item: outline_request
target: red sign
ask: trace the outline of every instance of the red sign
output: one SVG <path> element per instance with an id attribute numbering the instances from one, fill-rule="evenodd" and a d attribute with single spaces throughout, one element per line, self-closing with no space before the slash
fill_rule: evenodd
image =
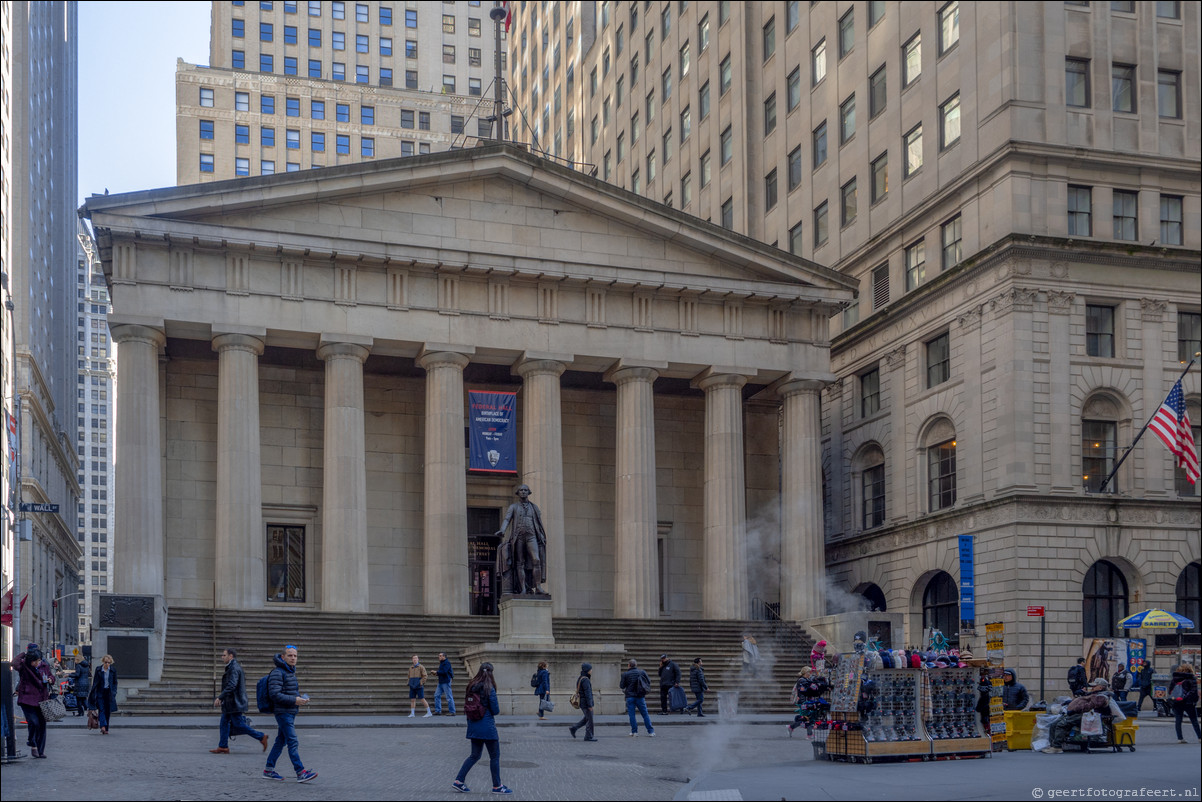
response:
<path id="1" fill-rule="evenodd" d="M 1045 613 L 1045 606 L 1027 606 L 1027 617 L 1044 617 Z"/>

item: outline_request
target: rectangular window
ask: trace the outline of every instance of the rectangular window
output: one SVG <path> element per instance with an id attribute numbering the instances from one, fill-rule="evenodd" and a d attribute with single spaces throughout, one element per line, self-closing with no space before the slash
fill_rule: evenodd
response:
<path id="1" fill-rule="evenodd" d="M 214 107 L 214 90 L 211 88 L 199 88 L 199 105 L 202 107 Z"/>
<path id="2" fill-rule="evenodd" d="M 456 79 L 455 75 L 444 74 L 442 78 L 443 94 L 454 94 L 456 87 Z"/>
<path id="3" fill-rule="evenodd" d="M 331 79 L 337 81 L 344 81 L 346 77 L 345 67 L 345 63 L 334 61 L 331 66 Z"/>
<path id="4" fill-rule="evenodd" d="M 274 147 L 275 143 L 275 132 L 273 127 L 261 127 L 261 147 Z"/>
<path id="5" fill-rule="evenodd" d="M 368 84 L 370 80 L 369 73 L 369 67 L 365 65 L 356 65 L 356 84 Z"/>
<path id="6" fill-rule="evenodd" d="M 361 106 L 361 125 L 375 125 L 375 110 L 373 106 Z"/>
<path id="7" fill-rule="evenodd" d="M 478 67 L 482 65 L 481 48 L 468 48 L 469 62 L 469 66 Z M 568 71 L 568 78 L 569 90 L 573 82 L 573 65 L 569 64 Z M 386 55 L 391 55 L 391 47 L 389 47 L 389 53 Z M 381 41 L 381 49 L 385 45 Z"/>
<path id="8" fill-rule="evenodd" d="M 469 96 L 482 96 L 482 86 L 480 78 L 473 77 L 469 77 Z"/>
<path id="9" fill-rule="evenodd" d="M 1066 85 L 1066 105 L 1073 107 L 1089 108 L 1090 104 L 1089 79 L 1089 60 L 1083 59 L 1066 58 L 1065 63 Z"/>
<path id="10" fill-rule="evenodd" d="M 249 93 L 241 92 L 235 92 L 235 111 L 249 111 Z"/>
<path id="11" fill-rule="evenodd" d="M 959 28 L 959 2 L 954 0 L 946 5 L 939 11 L 940 29 L 940 55 L 944 54 L 958 43 L 960 35 Z"/>
<path id="12" fill-rule="evenodd" d="M 922 134 L 922 126 L 920 124 L 905 135 L 905 149 L 906 153 L 905 172 L 905 177 L 909 177 L 915 173 L 922 167 L 923 159 Z"/>
<path id="13" fill-rule="evenodd" d="M 802 170 L 801 147 L 799 146 L 788 154 L 788 188 L 790 192 L 801 184 Z"/>
<path id="14" fill-rule="evenodd" d="M 267 575 L 267 602 L 293 602 L 302 603 L 306 601 L 305 586 L 305 527 L 299 526 L 267 525 L 266 559 Z"/>
<path id="15" fill-rule="evenodd" d="M 731 55 L 727 54 L 720 63 L 720 96 L 725 94 L 730 88 L 732 81 L 732 66 Z"/>
<path id="16" fill-rule="evenodd" d="M 852 51 L 854 44 L 854 9 L 850 9 L 841 17 L 838 24 L 839 30 L 839 57 L 842 58 Z"/>
<path id="17" fill-rule="evenodd" d="M 1135 80 L 1135 67 L 1131 65 L 1112 64 L 1112 96 L 1113 112 L 1135 113 L 1136 109 Z"/>
<path id="18" fill-rule="evenodd" d="M 431 117 L 429 112 L 419 112 L 418 117 L 419 130 L 431 130 Z"/>
<path id="19" fill-rule="evenodd" d="M 872 274 L 873 309 L 878 309 L 888 304 L 890 299 L 890 282 L 889 265 L 887 262 L 873 269 Z"/>
<path id="20" fill-rule="evenodd" d="M 699 159 L 700 185 L 703 189 L 710 184 L 712 172 L 711 171 L 711 158 L 710 151 L 706 150 Z"/>
<path id="21" fill-rule="evenodd" d="M 322 30 L 320 29 L 308 28 L 308 43 L 309 47 L 315 47 L 320 48 L 322 45 Z"/>
<path id="22" fill-rule="evenodd" d="M 293 97 L 288 97 L 286 100 L 286 116 L 293 117 L 300 117 L 300 102 L 299 98 Z"/>
<path id="23" fill-rule="evenodd" d="M 687 41 L 679 50 L 679 60 L 680 74 L 682 79 L 690 73 L 691 63 L 690 46 Z"/>
<path id="24" fill-rule="evenodd" d="M 775 27 L 775 17 L 773 17 L 763 26 L 762 33 L 762 44 L 763 60 L 766 61 L 774 55 L 776 46 Z"/>
<path id="25" fill-rule="evenodd" d="M 1179 363 L 1188 363 L 1195 353 L 1202 351 L 1202 314 L 1191 312 L 1178 312 L 1177 339 Z M 1195 438 L 1196 443 L 1202 442 L 1202 440 Z"/>
<path id="26" fill-rule="evenodd" d="M 803 246 L 803 224 L 799 222 L 789 229 L 789 252 L 794 255 L 801 255 Z"/>
<path id="27" fill-rule="evenodd" d="M 418 58 L 418 42 L 415 40 L 406 40 L 405 47 L 405 57 L 409 59 L 414 59 Z"/>
<path id="28" fill-rule="evenodd" d="M 332 3 L 332 10 L 331 17 L 337 20 L 341 20 L 345 19 L 345 2 L 342 0 L 335 0 Z"/>
<path id="29" fill-rule="evenodd" d="M 700 22 L 698 27 L 699 45 L 699 51 L 703 52 L 708 48 L 710 40 L 710 27 L 707 13 Z"/>
<path id="30" fill-rule="evenodd" d="M 1183 245 L 1183 198 L 1179 196 L 1160 195 L 1160 245 Z"/>
<path id="31" fill-rule="evenodd" d="M 333 51 L 345 51 L 346 47 L 345 33 L 343 32 L 334 31 L 331 35 L 332 47 Z"/>
<path id="32" fill-rule="evenodd" d="M 871 190 L 871 201 L 874 203 L 884 198 L 888 192 L 888 153 L 883 153 L 871 163 L 871 177 L 872 181 Z"/>
<path id="33" fill-rule="evenodd" d="M 1138 237 L 1138 223 L 1137 214 L 1138 196 L 1137 192 L 1116 190 L 1113 193 L 1113 237 L 1117 240 L 1136 241 Z"/>
<path id="34" fill-rule="evenodd" d="M 235 144 L 249 144 L 250 138 L 249 129 L 249 125 L 243 124 L 235 124 Z"/>
<path id="35" fill-rule="evenodd" d="M 336 103 L 336 122 L 349 122 L 350 120 L 349 104 Z"/>
<path id="36" fill-rule="evenodd" d="M 1076 237 L 1092 237 L 1092 188 L 1085 186 L 1075 186 L 1068 186 L 1067 209 L 1068 235 Z"/>
<path id="37" fill-rule="evenodd" d="M 393 56 L 392 47 L 392 39 L 387 37 L 380 37 L 379 44 L 380 55 L 385 56 Z"/>
<path id="38" fill-rule="evenodd" d="M 686 106 L 682 111 L 680 115 L 680 135 L 682 143 L 686 141 L 691 134 L 691 112 L 690 108 Z"/>
<path id="39" fill-rule="evenodd" d="M 286 129 L 286 147 L 289 149 L 300 149 L 300 134 L 299 130 L 293 129 Z"/>
<path id="40" fill-rule="evenodd" d="M 778 191 L 777 170 L 773 169 L 765 178 L 765 209 L 771 209 L 776 206 L 778 199 Z"/>
<path id="41" fill-rule="evenodd" d="M 907 87 L 920 77 L 922 69 L 921 54 L 921 34 L 917 33 L 903 45 L 903 57 L 902 61 L 903 73 L 903 79 L 902 84 L 903 88 Z"/>
<path id="42" fill-rule="evenodd" d="M 1082 478 L 1086 492 L 1096 493 L 1101 492 L 1102 484 L 1109 476 L 1114 467 L 1115 459 L 1117 455 L 1117 423 L 1113 421 L 1082 420 Z M 1108 492 L 1117 492 L 1116 482 L 1112 481 L 1107 487 Z"/>
<path id="43" fill-rule="evenodd" d="M 945 149 L 956 143 L 960 137 L 960 97 L 958 93 L 940 106 L 940 121 L 941 149 Z"/>
<path id="44" fill-rule="evenodd" d="M 308 76 L 311 78 L 316 78 L 320 79 L 322 76 L 322 62 L 318 59 L 310 59 L 308 63 Z"/>
<path id="45" fill-rule="evenodd" d="M 311 137 L 311 150 L 314 152 L 325 152 L 325 134 L 322 132 L 312 132 Z"/>
<path id="46" fill-rule="evenodd" d="M 662 143 L 663 163 L 666 165 L 671 161 L 674 150 L 674 139 L 672 130 L 669 128 L 664 134 L 662 138 Z"/>
<path id="47" fill-rule="evenodd" d="M 645 164 L 648 185 L 650 186 L 651 182 L 655 181 L 657 174 L 657 160 L 655 151 L 651 150 L 646 157 Z"/>
<path id="48" fill-rule="evenodd" d="M 324 101 L 313 100 L 311 103 L 311 118 L 315 120 L 325 120 L 325 105 Z"/>
<path id="49" fill-rule="evenodd" d="M 1086 339 L 1087 355 L 1094 357 L 1113 358 L 1115 354 L 1115 307 L 1103 305 L 1086 305 Z"/>
<path id="50" fill-rule="evenodd" d="M 800 68 L 798 67 L 788 74 L 787 81 L 787 110 L 790 112 L 797 108 L 800 103 L 801 96 L 800 79 Z"/>
<path id="51" fill-rule="evenodd" d="M 336 134 L 336 153 L 342 155 L 349 155 L 350 151 L 350 136 L 345 134 Z"/>
<path id="52" fill-rule="evenodd" d="M 469 18 L 469 36 L 474 37 L 481 37 L 482 33 L 481 20 L 477 18 Z"/>
<path id="53" fill-rule="evenodd" d="M 661 79 L 662 97 L 661 102 L 665 103 L 670 99 L 673 87 L 672 72 L 671 65 L 662 74 Z"/>
<path id="54" fill-rule="evenodd" d="M 418 20 L 417 11 L 412 9 L 405 10 L 405 25 L 407 28 L 416 29 L 418 26 Z"/>
<path id="55" fill-rule="evenodd" d="M 243 19 L 231 19 L 231 36 L 234 38 L 245 38 L 245 23 Z"/>
<path id="56" fill-rule="evenodd" d="M 443 14 L 442 17 L 442 30 L 444 34 L 455 34 L 455 29 L 456 19 L 454 15 Z"/>
<path id="57" fill-rule="evenodd" d="M 1113 0 L 1110 4 L 1111 11 L 1115 12 L 1134 13 L 1134 4 L 1133 0 Z"/>
<path id="58" fill-rule="evenodd" d="M 950 342 L 948 333 L 944 333 L 924 343 L 925 349 L 927 372 L 927 387 L 933 387 L 947 381 L 950 377 Z"/>
<path id="59" fill-rule="evenodd" d="M 728 230 L 733 230 L 733 199 L 728 197 L 721 207 L 721 226 Z"/>
<path id="60" fill-rule="evenodd" d="M 931 512 L 953 507 L 956 497 L 956 440 L 950 440 L 928 448 L 928 482 L 929 488 L 928 503 Z"/>
<path id="61" fill-rule="evenodd" d="M 411 141 L 402 140 L 401 145 L 401 157 L 408 157 L 414 155 L 414 143 Z"/>
<path id="62" fill-rule="evenodd" d="M 286 162 L 286 172 L 299 172 L 300 168 L 300 164 L 297 162 Z"/>
<path id="63" fill-rule="evenodd" d="M 720 138 L 720 164 L 725 165 L 730 161 L 733 155 L 733 135 L 731 126 L 727 126 L 722 132 Z"/>
<path id="64" fill-rule="evenodd" d="M 878 115 L 885 109 L 887 101 L 886 82 L 886 68 L 883 64 L 870 78 L 870 118 L 874 118 Z"/>
<path id="65" fill-rule="evenodd" d="M 297 26 L 284 26 L 284 42 L 287 44 L 297 44 Z"/>
<path id="66" fill-rule="evenodd" d="M 296 57 L 290 56 L 285 56 L 284 61 L 284 75 L 297 75 L 297 61 Z"/>
<path id="67" fill-rule="evenodd" d="M 402 109 L 400 115 L 401 127 L 405 129 L 414 129 L 414 111 L 409 109 Z"/>
<path id="68" fill-rule="evenodd" d="M 1158 113 L 1161 118 L 1181 118 L 1181 72 L 1159 70 L 1157 74 L 1158 106 Z"/>
<path id="69" fill-rule="evenodd" d="M 356 36 L 356 53 L 369 53 L 369 36 L 360 34 Z"/>
<path id="70" fill-rule="evenodd" d="M 854 94 L 843 102 L 840 107 L 840 143 L 843 144 L 851 139 L 855 132 L 855 97 Z"/>
<path id="71" fill-rule="evenodd" d="M 388 87 L 393 85 L 393 72 L 392 68 L 380 67 L 378 81 L 380 86 Z M 416 72 L 414 72 L 412 79 L 412 88 L 416 88 L 417 82 Z M 410 82 L 408 72 L 406 75 L 406 84 L 408 87 Z"/>
<path id="72" fill-rule="evenodd" d="M 823 201 L 819 206 L 815 208 L 813 213 L 814 219 L 814 247 L 817 248 L 825 244 L 828 238 L 828 201 Z"/>
<path id="73" fill-rule="evenodd" d="M 921 240 L 905 248 L 906 288 L 907 292 L 913 290 L 925 282 L 925 242 Z"/>
<path id="74" fill-rule="evenodd" d="M 858 213 L 857 202 L 857 178 L 853 178 L 841 187 L 841 225 L 846 226 L 854 221 Z"/>
<path id="75" fill-rule="evenodd" d="M 942 249 L 942 270 L 947 270 L 959 264 L 962 258 L 962 222 L 959 214 L 942 225 L 941 229 Z"/>
<path id="76" fill-rule="evenodd" d="M 374 158 L 375 152 L 374 138 L 366 137 L 361 138 L 361 156 L 365 158 Z"/>
<path id="77" fill-rule="evenodd" d="M 699 115 L 701 120 L 705 120 L 709 116 L 710 110 L 710 88 L 708 80 L 701 87 L 699 91 Z"/>
<path id="78" fill-rule="evenodd" d="M 245 55 L 243 50 L 231 50 L 232 69 L 245 69 Z"/>
<path id="79" fill-rule="evenodd" d="M 244 157 L 237 157 L 235 160 L 235 176 L 249 176 L 249 159 Z"/>
<path id="80" fill-rule="evenodd" d="M 309 0 L 308 5 L 308 15 L 312 17 L 321 17 L 321 0 Z"/>
<path id="81" fill-rule="evenodd" d="M 776 95 L 774 91 L 764 103 L 764 127 L 765 135 L 772 133 L 775 130 L 777 121 L 776 106 Z"/>
<path id="82" fill-rule="evenodd" d="M 730 16 L 730 0 L 719 0 L 719 25 L 720 27 L 726 23 Z"/>
<path id="83" fill-rule="evenodd" d="M 686 208 L 692 201 L 693 197 L 692 180 L 691 173 L 686 173 L 681 180 L 681 200 L 682 208 Z"/>
<path id="84" fill-rule="evenodd" d="M 826 43 L 824 38 L 818 42 L 813 49 L 811 54 L 812 74 L 812 86 L 815 86 L 825 78 L 826 72 Z"/>
<path id="85" fill-rule="evenodd" d="M 356 6 L 356 21 L 362 23 L 369 23 L 369 10 L 366 4 L 357 3 Z"/>
<path id="86" fill-rule="evenodd" d="M 1180 3 L 1175 0 L 1158 0 L 1156 3 L 1156 16 L 1160 18 L 1173 19 L 1180 19 Z"/>
<path id="87" fill-rule="evenodd" d="M 201 173 L 213 173 L 215 168 L 214 163 L 214 156 L 211 154 L 202 154 L 199 155 L 199 168 Z"/>
<path id="88" fill-rule="evenodd" d="M 450 129 L 451 133 L 462 133 L 464 129 L 464 119 L 462 115 L 456 115 L 452 114 L 450 118 Z"/>
<path id="89" fill-rule="evenodd" d="M 865 468 L 862 473 L 862 488 L 863 514 L 862 521 L 863 529 L 867 530 L 883 525 L 885 521 L 885 473 L 883 463 L 871 467 Z"/>
<path id="90" fill-rule="evenodd" d="M 812 158 L 813 168 L 816 169 L 827 161 L 827 125 L 824 120 L 813 132 L 812 137 Z"/>
<path id="91" fill-rule="evenodd" d="M 199 138 L 202 140 L 210 140 L 214 139 L 214 122 L 211 120 L 199 120 Z"/>
<path id="92" fill-rule="evenodd" d="M 868 3 L 868 27 L 871 29 L 883 19 L 886 9 L 886 3 L 882 0 L 871 0 Z"/>

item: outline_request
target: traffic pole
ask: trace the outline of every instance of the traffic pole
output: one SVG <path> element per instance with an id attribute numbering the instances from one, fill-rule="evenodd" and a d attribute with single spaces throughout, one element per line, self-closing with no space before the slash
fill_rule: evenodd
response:
<path id="1" fill-rule="evenodd" d="M 1045 685 L 1045 643 L 1046 621 L 1046 610 L 1044 615 L 1040 617 L 1041 624 L 1040 631 L 1040 701 L 1046 700 Z"/>

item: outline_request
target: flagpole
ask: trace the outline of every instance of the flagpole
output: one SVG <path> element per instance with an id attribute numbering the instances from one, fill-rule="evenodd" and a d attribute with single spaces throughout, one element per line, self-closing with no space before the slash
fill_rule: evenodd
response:
<path id="1" fill-rule="evenodd" d="M 1131 444 L 1117 462 L 1097 492 L 1102 493 L 1106 492 L 1106 488 L 1112 480 L 1125 460 L 1129 455 L 1142 437 L 1164 402 L 1160 405 L 1157 405 L 1151 416 L 1141 429 Z M 1202 354 L 1202 352 L 1196 352 L 1190 360 L 1185 369 L 1176 381 L 1179 382 L 1186 376 L 1193 365 Z"/>

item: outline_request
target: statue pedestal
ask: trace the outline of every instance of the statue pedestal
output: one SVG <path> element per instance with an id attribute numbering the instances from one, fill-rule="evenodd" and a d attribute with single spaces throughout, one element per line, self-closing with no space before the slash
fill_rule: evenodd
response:
<path id="1" fill-rule="evenodd" d="M 551 677 L 551 697 L 556 709 L 546 716 L 565 719 L 579 718 L 580 712 L 569 705 L 568 698 L 574 691 L 582 663 L 591 663 L 596 715 L 625 713 L 624 695 L 618 688 L 625 649 L 623 644 L 572 644 L 556 643 L 552 633 L 552 604 L 549 596 L 505 596 L 500 603 L 500 634 L 498 643 L 484 643 L 465 649 L 462 654 L 469 677 L 474 676 L 483 661 L 493 664 L 501 715 L 538 716 L 538 700 L 529 682 L 541 661 L 547 662 Z"/>

